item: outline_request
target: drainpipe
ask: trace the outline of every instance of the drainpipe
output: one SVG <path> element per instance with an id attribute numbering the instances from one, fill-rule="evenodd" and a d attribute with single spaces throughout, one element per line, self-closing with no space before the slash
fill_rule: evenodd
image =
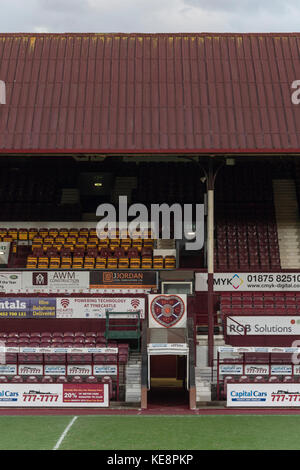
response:
<path id="1" fill-rule="evenodd" d="M 208 365 L 212 367 L 214 358 L 214 187 L 215 175 L 213 169 L 213 161 L 210 157 L 207 176 L 207 257 L 208 279 Z"/>

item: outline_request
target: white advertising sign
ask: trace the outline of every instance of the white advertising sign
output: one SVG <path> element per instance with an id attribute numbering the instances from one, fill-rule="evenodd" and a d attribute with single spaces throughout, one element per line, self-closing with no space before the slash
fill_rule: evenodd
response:
<path id="1" fill-rule="evenodd" d="M 1 364 L 0 367 L 0 375 L 17 375 L 17 365 L 15 364 L 7 364 L 5 365 Z"/>
<path id="2" fill-rule="evenodd" d="M 88 365 L 68 365 L 67 368 L 67 375 L 73 376 L 76 375 L 84 376 L 88 375 L 92 375 L 92 365 L 90 364 Z"/>
<path id="3" fill-rule="evenodd" d="M 281 335 L 300 335 L 300 316 L 279 316 L 275 315 L 263 316 L 252 316 L 226 316 L 226 332 L 228 336 L 235 335 L 233 336 L 250 335 L 268 336 Z"/>
<path id="4" fill-rule="evenodd" d="M 78 348 L 45 348 L 15 347 L 8 347 L 6 348 L 2 348 L 4 352 L 13 353 L 30 353 L 53 354 L 60 354 L 58 353 L 67 354 L 73 354 L 77 353 L 82 354 L 86 353 L 113 354 L 118 354 L 118 348 L 90 348 L 86 347 Z"/>
<path id="5" fill-rule="evenodd" d="M 219 367 L 219 374 L 222 375 L 242 375 L 243 373 L 243 368 L 242 364 L 221 364 Z"/>
<path id="6" fill-rule="evenodd" d="M 22 286 L 24 292 L 62 293 L 75 293 L 87 291 L 89 290 L 89 271 L 82 271 L 84 272 L 77 271 L 24 271 Z"/>
<path id="7" fill-rule="evenodd" d="M 117 365 L 109 365 L 105 364 L 107 365 L 94 365 L 93 368 L 93 375 L 101 375 L 99 376 L 106 375 L 113 376 L 117 375 Z"/>
<path id="8" fill-rule="evenodd" d="M 163 294 L 148 296 L 149 312 L 149 328 L 186 328 L 187 311 L 186 307 L 187 303 L 187 298 L 186 294 L 171 294 L 169 295 Z"/>
<path id="9" fill-rule="evenodd" d="M 187 355 L 189 351 L 188 344 L 184 343 L 149 343 L 147 347 L 148 354 L 151 355 L 166 355 L 170 354 Z"/>
<path id="10" fill-rule="evenodd" d="M 271 365 L 271 375 L 292 375 L 293 367 L 290 363 L 290 365 L 283 365 L 279 364 L 277 365 L 273 364 L 275 365 Z"/>
<path id="11" fill-rule="evenodd" d="M 0 292 L 5 293 L 16 293 L 16 292 L 21 290 L 22 286 L 22 273 L 18 272 L 11 272 L 7 273 L 3 271 L 0 271 Z"/>
<path id="12" fill-rule="evenodd" d="M 35 376 L 35 375 L 39 376 L 43 375 L 43 365 L 38 364 L 34 365 L 23 364 L 19 364 L 18 367 L 18 375 L 28 376 L 30 375 Z"/>
<path id="13" fill-rule="evenodd" d="M 214 290 L 217 292 L 227 291 L 231 292 L 242 291 L 300 291 L 300 273 L 214 273 Z M 195 291 L 207 291 L 207 273 L 195 273 Z"/>
<path id="14" fill-rule="evenodd" d="M 109 388 L 108 384 L 28 384 L 24 383 L 18 384 L 5 384 L 0 384 L 0 407 L 77 407 L 109 407 Z"/>
<path id="15" fill-rule="evenodd" d="M 263 384 L 239 384 L 229 383 L 227 386 L 227 406 L 230 407 L 287 407 L 300 407 L 300 384 L 285 383 Z"/>
<path id="16" fill-rule="evenodd" d="M 120 316 L 122 318 L 136 318 L 135 312 L 140 311 L 141 318 L 145 319 L 145 299 L 137 296 L 138 297 L 98 297 L 76 298 L 62 298 L 56 299 L 56 318 L 106 318 L 106 310 L 113 312 L 123 312 L 128 314 Z"/>
<path id="17" fill-rule="evenodd" d="M 245 364 L 245 372 L 244 370 L 245 375 L 253 375 L 257 376 L 264 375 L 269 375 L 270 373 L 270 366 L 266 364 Z"/>
<path id="18" fill-rule="evenodd" d="M 64 365 L 49 365 L 49 364 L 44 366 L 44 374 L 47 375 L 52 375 L 56 376 L 62 375 L 66 375 L 66 366 Z"/>
<path id="19" fill-rule="evenodd" d="M 283 353 L 300 354 L 300 348 L 296 347 L 260 347 L 262 346 L 256 347 L 240 347 L 222 346 L 217 349 L 219 353 L 244 353 L 248 352 L 263 353 Z"/>
<path id="20" fill-rule="evenodd" d="M 294 365 L 293 368 L 293 375 L 295 375 L 299 376 L 300 374 L 300 365 L 296 364 L 298 365 Z"/>

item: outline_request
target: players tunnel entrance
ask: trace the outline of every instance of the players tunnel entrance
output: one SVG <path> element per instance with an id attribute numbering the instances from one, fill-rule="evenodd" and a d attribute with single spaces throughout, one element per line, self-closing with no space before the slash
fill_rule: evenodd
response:
<path id="1" fill-rule="evenodd" d="M 181 355 L 167 354 L 165 355 L 151 355 L 149 358 L 149 376 L 148 407 L 162 406 L 167 407 L 188 407 L 189 401 L 189 396 L 187 388 L 187 355 Z"/>
<path id="2" fill-rule="evenodd" d="M 193 328 L 186 328 L 143 328 L 141 353 L 142 358 L 141 389 L 141 409 L 168 407 L 175 407 L 185 409 L 194 409 L 196 404 L 195 402 L 194 363 L 194 347 Z"/>

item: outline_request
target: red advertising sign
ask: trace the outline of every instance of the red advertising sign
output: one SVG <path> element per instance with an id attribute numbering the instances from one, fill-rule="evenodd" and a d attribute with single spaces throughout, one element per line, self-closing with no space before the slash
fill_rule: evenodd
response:
<path id="1" fill-rule="evenodd" d="M 63 403 L 82 403 L 83 405 L 89 403 L 96 403 L 94 404 L 105 403 L 106 399 L 104 392 L 104 384 L 89 384 L 86 383 L 82 384 L 63 384 Z"/>

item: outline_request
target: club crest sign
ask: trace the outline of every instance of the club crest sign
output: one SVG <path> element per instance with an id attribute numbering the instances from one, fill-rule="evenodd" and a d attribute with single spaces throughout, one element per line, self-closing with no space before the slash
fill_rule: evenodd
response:
<path id="1" fill-rule="evenodd" d="M 149 295 L 149 328 L 185 328 L 186 324 L 186 295 L 177 295 Z"/>

